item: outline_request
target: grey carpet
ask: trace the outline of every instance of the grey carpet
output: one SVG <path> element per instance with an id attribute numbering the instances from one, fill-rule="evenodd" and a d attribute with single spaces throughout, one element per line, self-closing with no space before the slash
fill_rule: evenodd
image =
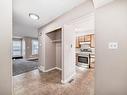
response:
<path id="1" fill-rule="evenodd" d="M 17 75 L 28 72 L 34 70 L 38 68 L 38 62 L 36 61 L 27 61 L 23 59 L 15 59 L 17 60 L 13 60 L 13 76 Z"/>

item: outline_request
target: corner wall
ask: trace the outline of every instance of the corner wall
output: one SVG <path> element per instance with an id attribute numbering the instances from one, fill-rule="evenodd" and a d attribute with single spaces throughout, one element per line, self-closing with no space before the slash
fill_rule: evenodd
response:
<path id="1" fill-rule="evenodd" d="M 101 7 L 96 10 L 96 51 L 96 79 L 95 77 L 96 81 L 95 87 L 96 95 L 127 95 L 127 0 L 115 0 L 112 3 L 105 6 Z M 118 42 L 119 46 L 119 48 L 115 50 L 112 50 L 108 48 L 108 43 L 110 42 Z"/>
<path id="2" fill-rule="evenodd" d="M 12 38 L 12 0 L 0 0 L 0 13 L 1 11 L 0 20 L 0 47 L 1 45 L 0 50 L 0 95 L 12 95 L 12 61 L 11 63 L 12 59 L 11 61 L 12 57 L 11 54 Z"/>

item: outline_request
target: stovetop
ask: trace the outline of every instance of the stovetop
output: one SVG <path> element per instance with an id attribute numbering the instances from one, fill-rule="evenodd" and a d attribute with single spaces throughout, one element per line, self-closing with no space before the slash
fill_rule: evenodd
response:
<path id="1" fill-rule="evenodd" d="M 93 51 L 89 48 L 90 49 L 80 49 L 81 52 L 91 52 Z"/>

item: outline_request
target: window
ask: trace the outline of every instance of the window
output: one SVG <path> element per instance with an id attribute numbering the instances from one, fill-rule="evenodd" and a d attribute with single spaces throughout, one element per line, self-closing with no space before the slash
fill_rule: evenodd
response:
<path id="1" fill-rule="evenodd" d="M 21 40 L 13 40 L 13 53 L 12 51 L 13 55 L 14 56 L 22 56 L 22 45 Z"/>
<path id="2" fill-rule="evenodd" d="M 38 40 L 32 40 L 32 55 L 38 54 Z"/>

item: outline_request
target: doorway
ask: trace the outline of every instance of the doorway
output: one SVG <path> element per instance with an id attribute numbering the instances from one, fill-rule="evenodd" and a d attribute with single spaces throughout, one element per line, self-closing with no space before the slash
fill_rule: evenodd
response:
<path id="1" fill-rule="evenodd" d="M 83 17 L 79 18 L 78 22 L 75 23 L 75 28 L 76 26 L 75 33 L 75 48 L 76 64 L 75 62 L 76 67 L 76 71 L 77 75 L 82 75 L 82 74 L 87 76 L 84 76 L 84 80 L 88 78 L 90 79 L 85 81 L 88 81 L 88 84 L 87 85 L 89 89 L 88 92 L 93 95 L 94 95 L 94 89 L 95 89 L 94 87 L 95 79 L 94 75 L 95 71 L 95 27 L 94 29 L 95 25 L 95 22 L 94 17 L 95 17 L 94 13 L 91 13 Z"/>
<path id="2" fill-rule="evenodd" d="M 68 23 L 69 24 L 64 25 L 64 39 L 67 39 L 65 40 L 64 41 L 64 51 L 65 55 L 64 56 L 64 60 L 63 67 L 64 67 L 63 71 L 64 75 L 63 73 L 65 79 L 64 80 L 65 83 L 69 83 L 74 85 L 77 82 L 79 82 L 83 84 L 84 82 L 84 81 L 89 83 L 84 85 L 88 85 L 86 86 L 90 87 L 90 90 L 85 90 L 88 91 L 90 93 L 94 93 L 94 78 L 95 54 L 95 30 L 94 25 L 95 27 L 94 18 L 94 13 L 91 13 L 89 14 L 74 20 L 73 21 Z M 83 87 L 86 88 L 83 85 L 79 87 Z"/>

